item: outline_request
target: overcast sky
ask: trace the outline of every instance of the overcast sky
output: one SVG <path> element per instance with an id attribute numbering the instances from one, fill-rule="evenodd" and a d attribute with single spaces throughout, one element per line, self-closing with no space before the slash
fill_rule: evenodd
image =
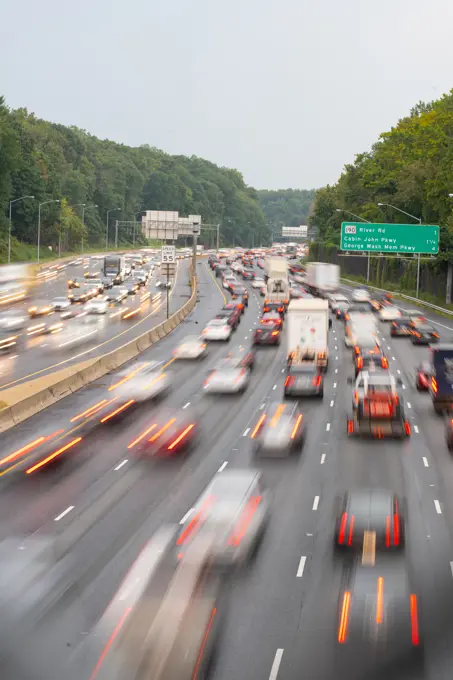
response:
<path id="1" fill-rule="evenodd" d="M 354 155 L 368 149 L 382 131 L 388 129 L 419 100 L 430 101 L 453 88 L 453 0 L 277 0 L 89 0 L 24 0 L 13 2 L 2 1 L 0 14 L 0 90 L 11 107 L 25 107 L 42 118 L 82 128 L 101 138 L 108 138 L 131 145 L 149 144 L 174 154 L 196 155 L 241 171 L 248 183 L 258 188 L 312 188 L 336 181 L 345 163 L 353 161 Z"/>

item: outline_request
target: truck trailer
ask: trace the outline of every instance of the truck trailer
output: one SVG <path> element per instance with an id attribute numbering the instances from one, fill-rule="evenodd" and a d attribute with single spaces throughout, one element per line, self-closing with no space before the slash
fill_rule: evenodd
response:
<path id="1" fill-rule="evenodd" d="M 288 308 L 287 355 L 288 366 L 301 362 L 308 362 L 314 364 L 320 371 L 327 372 L 328 364 L 328 345 L 329 309 L 327 300 L 314 299 L 296 299 L 291 301 Z"/>
<path id="2" fill-rule="evenodd" d="M 340 269 L 338 265 L 319 262 L 311 262 L 306 264 L 306 279 L 305 284 L 310 292 L 321 297 L 325 297 L 330 294 L 335 293 L 339 287 Z"/>

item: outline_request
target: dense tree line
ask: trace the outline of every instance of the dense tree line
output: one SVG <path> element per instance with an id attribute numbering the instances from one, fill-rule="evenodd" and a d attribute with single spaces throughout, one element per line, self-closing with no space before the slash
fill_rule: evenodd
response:
<path id="1" fill-rule="evenodd" d="M 21 242 L 36 244 L 38 203 L 60 200 L 42 207 L 41 244 L 56 247 L 60 236 L 65 249 L 78 248 L 83 236 L 87 244 L 96 245 L 104 243 L 107 211 L 114 207 L 122 210 L 111 214 L 112 227 L 115 219 L 131 221 L 139 211 L 150 209 L 179 211 L 180 215 L 200 214 L 204 223 L 221 224 L 222 243 L 249 246 L 256 234 L 261 241 L 269 241 L 270 231 L 255 189 L 247 186 L 238 171 L 221 167 L 197 157 L 172 156 L 147 145 L 134 148 L 107 140 L 101 140 L 80 129 L 47 122 L 24 109 L 11 110 L 0 97 L 0 251 L 5 248 L 10 200 L 32 194 L 35 198 L 13 204 L 13 234 Z M 122 243 L 132 240 L 132 227 L 119 233 Z M 81 205 L 87 205 L 83 226 Z"/>
<path id="2" fill-rule="evenodd" d="M 350 211 L 372 222 L 409 223 L 412 219 L 386 206 L 379 207 L 378 203 L 391 204 L 421 219 L 425 224 L 439 224 L 441 228 L 440 256 L 430 267 L 444 270 L 446 261 L 453 262 L 453 200 L 448 195 L 453 192 L 453 91 L 430 104 L 419 103 L 391 130 L 382 134 L 370 151 L 357 155 L 354 163 L 346 166 L 337 183 L 317 191 L 310 223 L 317 228 L 318 242 L 327 248 L 338 248 L 340 240 L 340 226 L 343 219 L 352 219 L 337 209 Z M 416 229 L 416 221 L 412 220 Z"/>
<path id="3" fill-rule="evenodd" d="M 287 189 L 285 190 L 262 190 L 258 191 L 259 202 L 270 225 L 273 231 L 277 231 L 283 226 L 298 226 L 307 224 L 309 215 L 311 210 L 315 195 L 315 190 L 305 190 Z"/>

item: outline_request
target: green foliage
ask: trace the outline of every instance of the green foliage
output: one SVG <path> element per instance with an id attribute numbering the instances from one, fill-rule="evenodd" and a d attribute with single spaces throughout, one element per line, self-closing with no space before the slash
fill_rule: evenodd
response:
<path id="1" fill-rule="evenodd" d="M 176 210 L 182 215 L 200 214 L 204 224 L 221 224 L 221 239 L 224 244 L 234 243 L 245 246 L 270 240 L 270 230 L 255 189 L 248 187 L 239 171 L 219 167 L 198 157 L 171 156 L 147 145 L 133 148 L 107 140 L 100 140 L 82 130 L 40 120 L 24 109 L 10 110 L 0 97 L 0 236 L 6 235 L 8 227 L 7 217 L 10 200 L 32 194 L 36 199 L 14 203 L 12 217 L 13 233 L 17 240 L 26 244 L 36 244 L 38 203 L 53 200 L 61 201 L 41 207 L 41 246 L 57 248 L 59 239 L 64 250 L 80 247 L 82 236 L 86 247 L 104 244 L 107 210 L 118 207 L 122 210 L 110 214 L 112 235 L 114 220 L 132 221 L 137 212 L 151 209 Z M 133 227 L 119 227 L 119 239 L 123 244 L 132 243 Z M 98 207 L 85 210 L 84 225 L 81 220 L 81 203 Z M 211 235 L 202 233 L 201 242 L 209 243 Z"/>
<path id="2" fill-rule="evenodd" d="M 276 230 L 283 226 L 298 226 L 307 224 L 310 212 L 315 196 L 315 190 L 300 190 L 289 189 L 285 190 L 261 190 L 257 192 L 258 196 L 259 202 L 272 229 Z"/>

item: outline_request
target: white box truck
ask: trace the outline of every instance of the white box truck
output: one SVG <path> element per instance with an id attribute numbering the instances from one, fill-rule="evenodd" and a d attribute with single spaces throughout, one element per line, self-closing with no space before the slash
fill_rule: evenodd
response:
<path id="1" fill-rule="evenodd" d="M 326 371 L 328 366 L 328 344 L 329 312 L 328 301 L 314 298 L 312 299 L 294 299 L 289 303 L 287 317 L 287 360 L 290 365 L 296 362 L 306 362 L 315 363 L 320 370 Z"/>
<path id="2" fill-rule="evenodd" d="M 266 279 L 271 278 L 288 278 L 288 261 L 283 257 L 266 257 L 264 265 L 264 271 Z"/>
<path id="3" fill-rule="evenodd" d="M 289 301 L 288 261 L 281 257 L 270 257 L 265 260 L 266 298 L 265 303 L 274 301 L 283 302 L 286 306 Z"/>
<path id="4" fill-rule="evenodd" d="M 324 297 L 337 291 L 340 283 L 340 269 L 338 265 L 319 262 L 311 262 L 306 264 L 306 285 L 311 292 L 322 297 Z"/>

